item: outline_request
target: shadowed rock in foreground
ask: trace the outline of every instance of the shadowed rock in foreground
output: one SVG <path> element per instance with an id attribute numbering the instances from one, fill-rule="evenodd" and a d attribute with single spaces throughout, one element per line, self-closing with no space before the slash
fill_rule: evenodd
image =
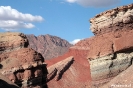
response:
<path id="1" fill-rule="evenodd" d="M 0 55 L 0 61 L 2 66 L 3 66 L 1 70 L 0 69 L 0 73 L 6 77 L 14 83 L 15 83 L 21 87 L 23 88 L 33 87 L 31 88 L 37 87 L 41 88 L 46 85 L 47 72 L 46 65 L 44 61 L 44 59 L 41 54 L 30 48 L 28 48 L 28 44 L 29 44 L 27 39 L 25 35 L 21 33 L 13 32 L 8 32 L 4 33 L 0 33 L 0 42 L 1 46 Z"/>

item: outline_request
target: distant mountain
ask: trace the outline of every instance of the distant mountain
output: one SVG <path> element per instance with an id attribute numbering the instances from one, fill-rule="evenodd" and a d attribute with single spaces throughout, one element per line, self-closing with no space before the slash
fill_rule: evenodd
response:
<path id="1" fill-rule="evenodd" d="M 67 41 L 56 36 L 48 35 L 49 34 L 45 35 L 36 36 L 32 34 L 30 35 L 26 35 L 29 41 L 29 47 L 30 47 L 38 52 L 42 54 L 45 59 L 49 59 L 57 57 L 61 55 L 62 55 L 68 51 L 69 47 L 70 47 L 73 45 L 71 44 Z"/>

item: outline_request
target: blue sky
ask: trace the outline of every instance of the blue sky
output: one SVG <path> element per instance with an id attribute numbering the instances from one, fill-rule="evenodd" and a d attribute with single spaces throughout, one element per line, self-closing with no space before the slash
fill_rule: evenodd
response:
<path id="1" fill-rule="evenodd" d="M 92 32 L 90 30 L 90 26 L 89 19 L 93 17 L 97 14 L 106 10 L 112 9 L 116 7 L 133 3 L 133 1 L 131 0 L 1 0 L 0 3 L 0 32 L 9 31 L 13 31 L 22 32 L 26 34 L 33 34 L 37 36 L 39 35 L 43 35 L 48 34 L 57 36 L 67 40 L 67 41 L 71 42 L 76 39 L 79 39 L 75 41 L 77 41 L 80 39 L 82 39 L 87 38 L 93 36 Z"/>

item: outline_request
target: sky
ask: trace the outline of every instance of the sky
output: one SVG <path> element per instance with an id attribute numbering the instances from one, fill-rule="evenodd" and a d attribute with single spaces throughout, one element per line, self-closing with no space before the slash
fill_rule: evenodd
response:
<path id="1" fill-rule="evenodd" d="M 0 0 L 0 32 L 10 31 L 21 32 L 25 34 L 33 34 L 36 36 L 48 34 L 60 37 L 68 41 L 73 44 L 74 44 L 82 39 L 88 38 L 92 36 L 93 36 L 93 34 L 90 30 L 90 26 L 89 19 L 95 16 L 95 15 L 107 10 L 115 8 L 121 6 L 133 3 L 133 1 L 131 0 Z"/>

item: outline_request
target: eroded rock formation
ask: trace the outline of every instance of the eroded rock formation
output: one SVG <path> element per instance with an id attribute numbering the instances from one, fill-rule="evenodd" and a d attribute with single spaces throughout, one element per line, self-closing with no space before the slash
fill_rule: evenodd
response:
<path id="1" fill-rule="evenodd" d="M 30 87 L 38 87 L 42 88 L 43 85 L 46 85 L 47 72 L 46 65 L 44 61 L 44 59 L 40 53 L 38 53 L 34 50 L 30 48 L 28 48 L 28 41 L 25 35 L 21 33 L 5 32 L 7 33 L 0 33 L 0 42 L 1 46 L 0 55 L 0 61 L 2 66 L 2 70 L 1 68 L 0 73 L 5 76 L 14 83 L 15 83 L 21 87 L 27 88 Z"/>
<path id="2" fill-rule="evenodd" d="M 29 41 L 29 47 L 30 47 L 38 52 L 42 54 L 42 56 L 46 59 L 51 59 L 59 56 L 64 54 L 68 51 L 69 47 L 73 46 L 68 42 L 65 40 L 55 36 L 50 35 L 46 34 L 48 35 L 42 35 L 35 37 L 37 36 L 31 35 L 26 35 Z"/>

